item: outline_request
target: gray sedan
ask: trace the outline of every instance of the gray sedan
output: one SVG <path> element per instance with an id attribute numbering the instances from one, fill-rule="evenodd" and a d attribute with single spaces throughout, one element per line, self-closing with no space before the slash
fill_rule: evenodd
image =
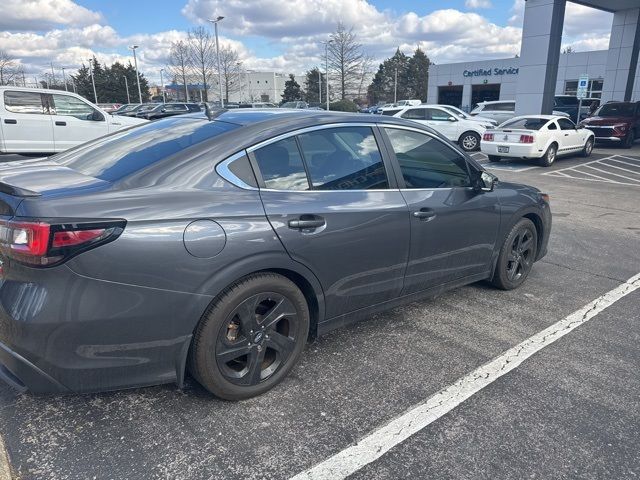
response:
<path id="1" fill-rule="evenodd" d="M 458 148 L 427 127 L 392 117 L 307 111 L 239 110 L 174 117 L 110 135 L 47 159 L 33 159 L 0 165 L 0 377 L 16 388 L 36 392 L 91 392 L 174 382 L 181 386 L 187 371 L 212 393 L 224 399 L 243 399 L 265 392 L 282 380 L 301 355 L 305 342 L 311 337 L 400 304 L 434 296 L 447 289 L 486 279 L 503 290 L 522 286 L 535 262 L 545 254 L 552 222 L 547 196 L 533 187 L 500 182 Z"/>

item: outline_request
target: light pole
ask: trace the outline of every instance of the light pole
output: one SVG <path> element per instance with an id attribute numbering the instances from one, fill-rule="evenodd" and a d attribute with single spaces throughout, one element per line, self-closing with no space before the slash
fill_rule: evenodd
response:
<path id="1" fill-rule="evenodd" d="M 54 85 L 55 85 L 55 74 L 54 69 L 52 61 L 50 65 L 51 66 L 52 78 L 51 84 Z"/>
<path id="2" fill-rule="evenodd" d="M 161 88 L 162 90 L 163 103 L 166 103 L 164 86 L 163 79 L 163 73 L 164 69 L 160 69 Z"/>
<path id="3" fill-rule="evenodd" d="M 398 70 L 396 66 L 395 70 L 394 89 L 394 104 L 397 103 L 397 80 Z"/>
<path id="4" fill-rule="evenodd" d="M 319 85 L 319 102 L 321 105 L 322 101 L 322 97 L 321 99 L 322 93 L 321 77 L 321 73 L 320 69 L 318 69 Z"/>
<path id="5" fill-rule="evenodd" d="M 125 84 L 127 96 L 127 103 L 130 104 L 131 102 L 130 97 L 128 84 L 128 80 L 126 76 L 123 76 L 124 80 L 125 80 Z"/>
<path id="6" fill-rule="evenodd" d="M 136 49 L 140 47 L 137 45 L 127 47 L 133 51 L 135 69 L 136 73 L 136 82 L 138 87 L 139 99 L 139 103 L 142 104 L 142 97 L 141 92 L 140 81 L 137 64 Z"/>
<path id="7" fill-rule="evenodd" d="M 210 19 L 209 22 L 213 23 L 214 27 L 216 43 L 216 53 L 217 59 L 218 77 L 220 98 L 220 102 L 221 108 L 224 108 L 224 103 L 222 81 L 222 74 L 220 64 L 219 42 L 218 37 L 218 23 L 225 18 L 223 16 L 219 16 L 214 20 Z"/>
<path id="8" fill-rule="evenodd" d="M 63 78 L 65 89 L 65 91 L 68 91 L 67 83 L 66 78 L 65 71 L 65 67 L 60 67 L 62 68 Z"/>
<path id="9" fill-rule="evenodd" d="M 94 94 L 94 98 L 96 105 L 98 102 L 98 100 L 96 90 L 94 77 L 93 72 L 92 63 L 92 59 L 89 59 L 89 66 L 90 74 L 92 82 L 93 90 Z"/>
<path id="10" fill-rule="evenodd" d="M 328 47 L 332 42 L 331 38 L 325 42 L 321 42 L 325 44 L 325 71 L 326 93 L 326 110 L 329 111 L 330 109 L 329 99 L 328 66 Z"/>

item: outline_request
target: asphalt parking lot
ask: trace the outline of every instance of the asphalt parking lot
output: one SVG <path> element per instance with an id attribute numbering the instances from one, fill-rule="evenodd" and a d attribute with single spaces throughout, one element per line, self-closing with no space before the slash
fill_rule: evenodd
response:
<path id="1" fill-rule="evenodd" d="M 501 180 L 528 183 L 550 193 L 554 222 L 548 255 L 538 263 L 523 288 L 505 293 L 481 283 L 451 291 L 434 300 L 410 304 L 332 333 L 307 346 L 302 362 L 282 384 L 263 396 L 234 404 L 216 400 L 190 378 L 182 392 L 172 385 L 85 396 L 36 396 L 16 393 L 0 384 L 0 427 L 13 477 L 23 479 L 57 479 L 229 478 L 233 479 L 342 478 L 327 468 L 314 477 L 307 471 L 371 436 L 390 422 L 413 416 L 414 408 L 445 389 L 451 391 L 457 380 L 622 285 L 640 272 L 640 147 L 630 150 L 598 149 L 591 158 L 559 159 L 551 169 L 518 160 L 488 166 Z M 627 286 L 627 293 L 606 304 L 587 309 L 593 317 L 522 362 L 400 442 L 392 440 L 388 451 L 369 451 L 371 461 L 349 460 L 346 470 L 354 479 L 438 478 L 475 479 L 551 478 L 622 479 L 640 477 L 640 323 L 640 290 Z"/>

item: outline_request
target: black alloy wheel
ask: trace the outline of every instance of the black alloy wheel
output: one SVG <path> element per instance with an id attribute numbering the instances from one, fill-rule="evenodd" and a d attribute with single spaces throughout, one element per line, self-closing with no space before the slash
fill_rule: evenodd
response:
<path id="1" fill-rule="evenodd" d="M 537 254 L 537 232 L 534 224 L 528 218 L 523 218 L 513 227 L 502 246 L 492 281 L 495 286 L 507 290 L 517 288 L 525 281 L 531 270 Z"/>
<path id="2" fill-rule="evenodd" d="M 283 276 L 272 273 L 261 273 L 246 277 L 229 287 L 219 295 L 201 321 L 196 330 L 190 354 L 190 370 L 194 377 L 214 395 L 227 400 L 238 400 L 248 398 L 264 393 L 281 381 L 296 363 L 302 352 L 308 335 L 310 319 L 305 297 L 295 284 Z"/>

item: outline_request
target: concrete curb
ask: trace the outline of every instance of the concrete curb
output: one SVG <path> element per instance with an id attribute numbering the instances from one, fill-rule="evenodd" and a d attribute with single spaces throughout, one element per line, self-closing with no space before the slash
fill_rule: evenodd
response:
<path id="1" fill-rule="evenodd" d="M 4 441 L 1 434 L 0 436 L 0 480 L 12 480 L 13 478 L 11 471 L 9 460 Z"/>

